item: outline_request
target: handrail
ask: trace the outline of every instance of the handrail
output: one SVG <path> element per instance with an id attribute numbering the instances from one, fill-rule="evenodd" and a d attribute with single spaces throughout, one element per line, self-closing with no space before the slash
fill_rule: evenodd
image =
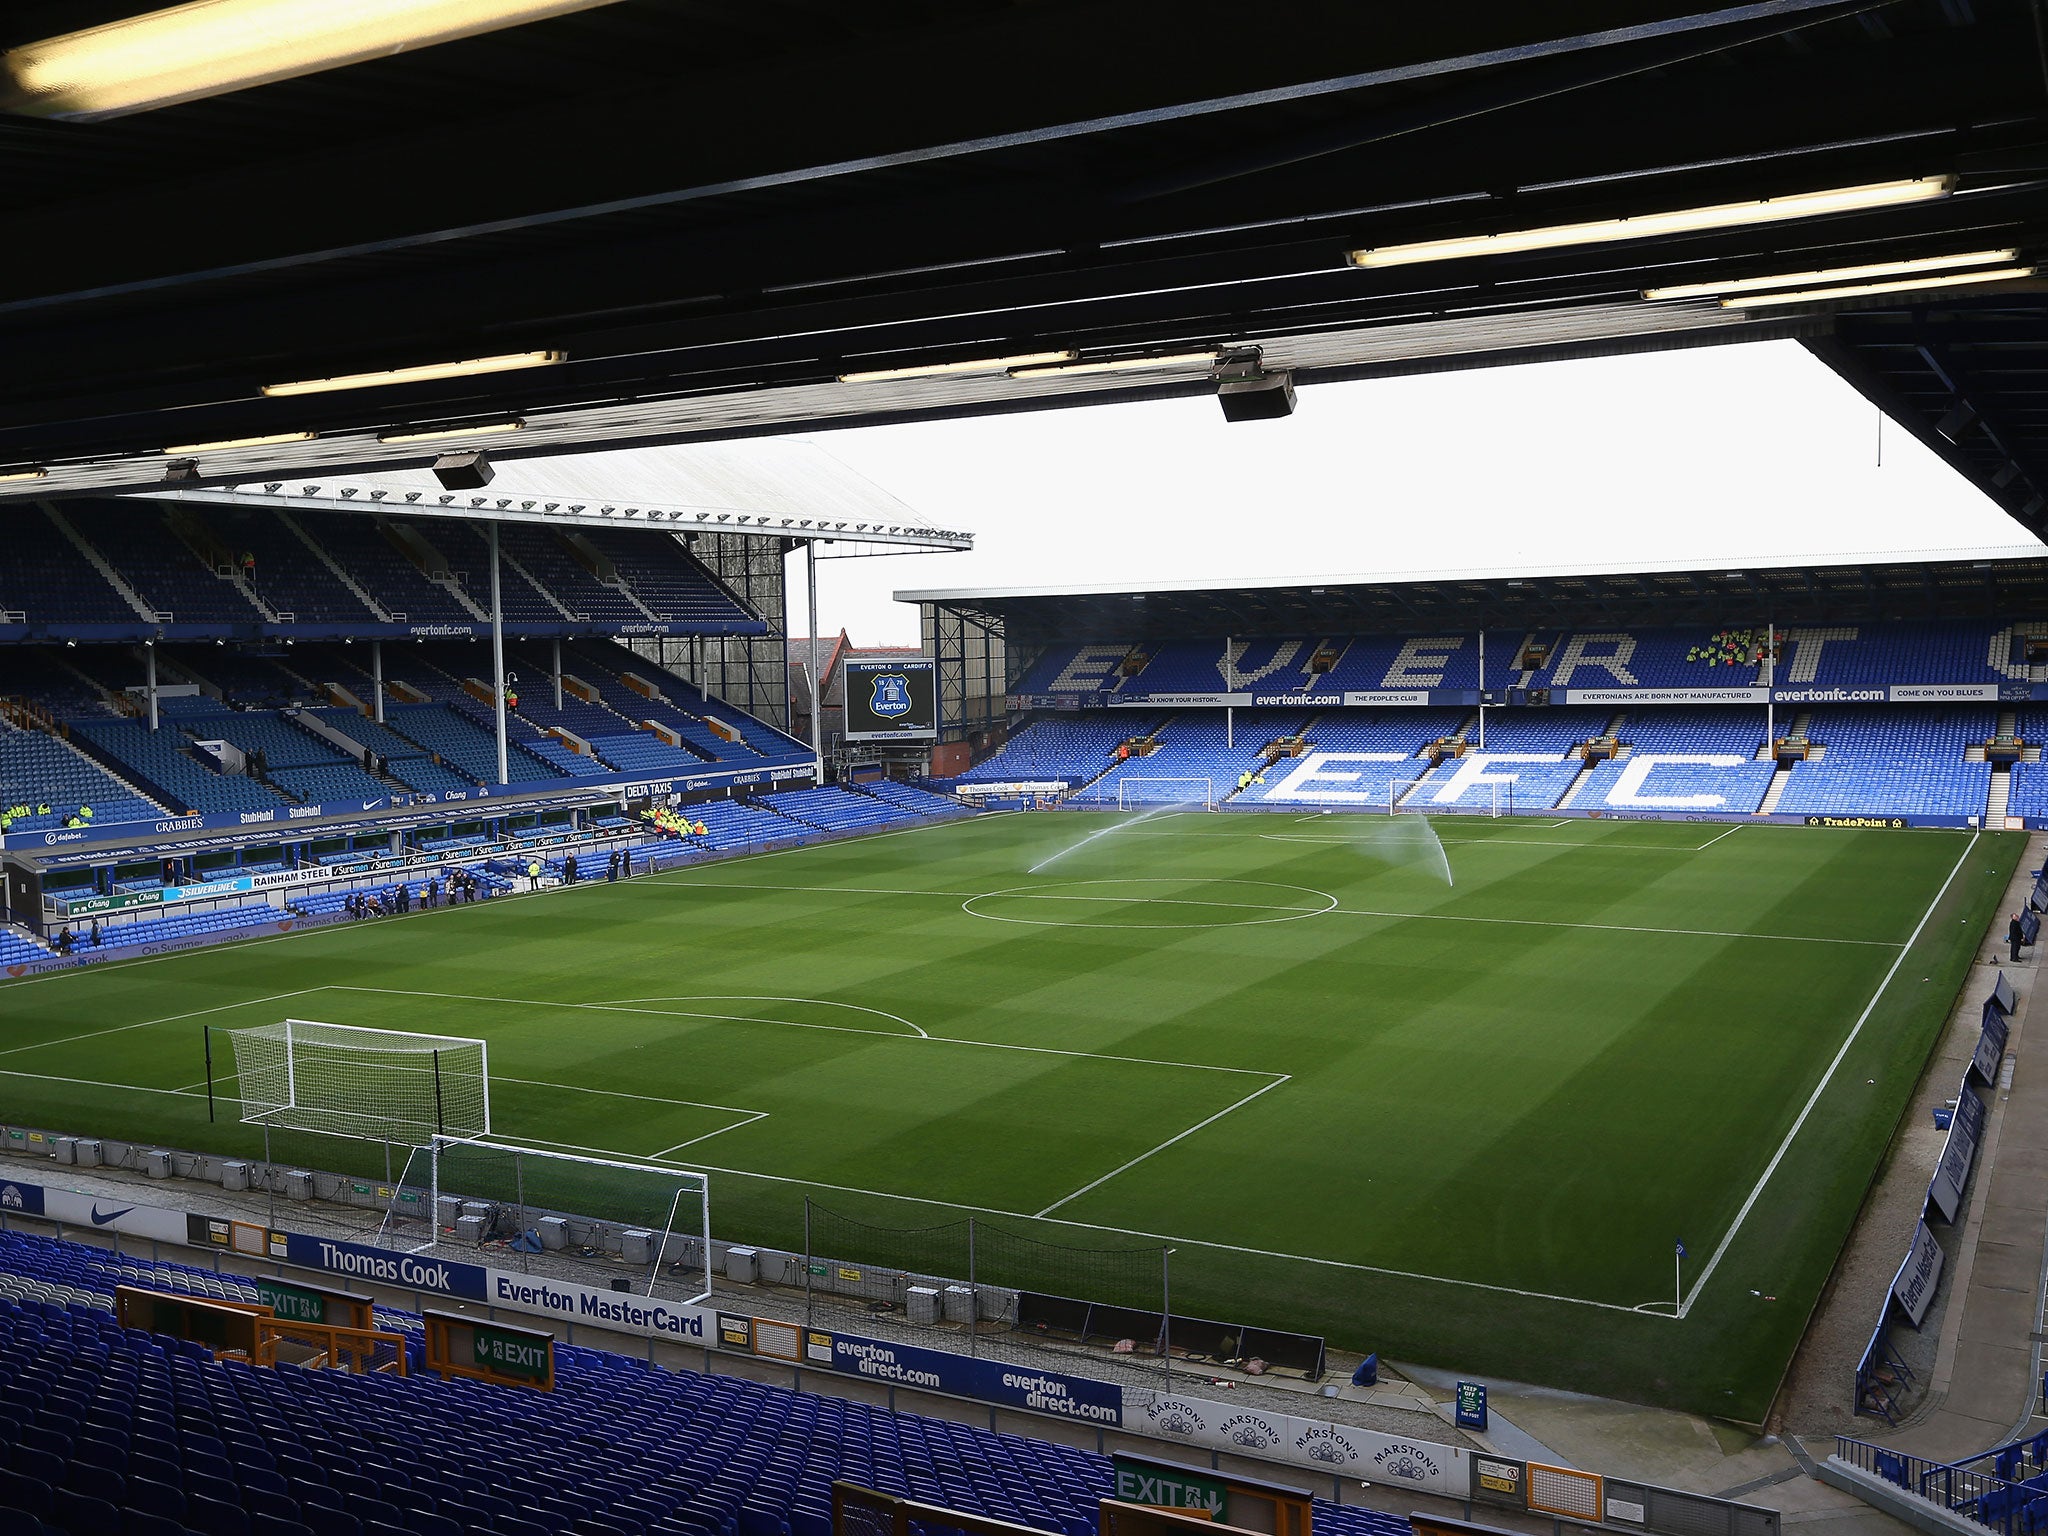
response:
<path id="1" fill-rule="evenodd" d="M 257 1323 L 257 1346 L 252 1363 L 263 1366 L 276 1366 L 278 1345 L 286 1341 L 304 1345 L 317 1351 L 311 1360 L 299 1362 L 304 1368 L 345 1370 L 351 1374 L 373 1373 L 407 1375 L 407 1337 L 401 1334 L 267 1317 Z"/>
<path id="2" fill-rule="evenodd" d="M 2041 1472 L 2036 1479 L 2018 1481 L 1968 1467 L 1968 1461 L 1981 1460 L 1986 1452 L 1959 1462 L 1939 1462 L 1838 1434 L 1835 1454 L 1840 1460 L 1960 1517 L 2010 1536 L 2037 1527 L 2048 1512 L 2048 1469 Z"/>

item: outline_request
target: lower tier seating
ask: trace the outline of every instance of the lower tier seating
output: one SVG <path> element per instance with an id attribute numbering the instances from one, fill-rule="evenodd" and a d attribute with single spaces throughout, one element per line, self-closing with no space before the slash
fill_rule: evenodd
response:
<path id="1" fill-rule="evenodd" d="M 167 1263 L 146 1264 L 50 1239 L 0 1233 L 0 1508 L 11 1536 L 61 1532 L 99 1536 L 464 1536 L 831 1536 L 831 1484 L 836 1478 L 1065 1536 L 1091 1536 L 1097 1500 L 1113 1491 L 1110 1460 L 1092 1451 L 729 1377 L 663 1370 L 603 1351 L 557 1345 L 555 1389 L 549 1394 L 426 1375 L 365 1375 L 215 1361 L 202 1347 L 121 1329 L 108 1309 L 115 1284 L 139 1284 L 237 1300 L 254 1298 L 244 1281 Z M 1318 1503 L 1312 1519 L 1325 1536 L 1405 1536 L 1409 1523 L 1391 1515 Z M 417 1318 L 380 1307 L 379 1327 L 414 1335 Z"/>

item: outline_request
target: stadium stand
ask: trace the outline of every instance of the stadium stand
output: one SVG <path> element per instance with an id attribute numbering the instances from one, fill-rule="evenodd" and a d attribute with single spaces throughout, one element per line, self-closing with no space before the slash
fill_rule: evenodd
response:
<path id="1" fill-rule="evenodd" d="M 613 564 L 640 602 L 666 619 L 706 625 L 739 626 L 758 619 L 674 540 L 599 529 L 583 532 L 585 541 Z"/>
<path id="2" fill-rule="evenodd" d="M 1814 710 L 1808 738 L 1826 748 L 1823 757 L 1794 763 L 1776 810 L 1789 814 L 1980 815 L 1985 809 L 1992 771 L 1990 763 L 1965 761 L 1965 747 L 1986 741 L 1996 725 L 1996 709 L 1987 706 L 1880 709 L 1848 706 Z"/>
<path id="3" fill-rule="evenodd" d="M 1248 710 L 1236 711 L 1234 747 L 1226 744 L 1230 732 L 1220 715 L 1183 713 L 1170 718 L 1154 733 L 1162 743 L 1156 751 L 1122 762 L 1073 797 L 1076 803 L 1118 803 L 1125 780 L 1208 780 L 1211 798 L 1219 802 L 1234 792 L 1239 775 L 1263 765 L 1265 745 L 1276 738 L 1297 734 L 1310 719 L 1306 711 Z M 1164 786 L 1145 787 L 1141 781 L 1131 793 L 1145 795 L 1187 793 Z"/>
<path id="4" fill-rule="evenodd" d="M 134 623 L 138 617 L 133 607 L 83 556 L 51 520 L 32 509 L 9 520 L 7 561 L 0 568 L 0 609 L 23 614 L 28 621 L 72 625 L 99 623 Z"/>
<path id="5" fill-rule="evenodd" d="M 1735 717 L 1726 710 L 1672 708 L 1631 712 L 1618 732 L 1624 755 L 1596 765 L 1571 803 L 1574 809 L 1629 806 L 1638 802 L 1612 800 L 1630 760 L 1649 755 L 1705 756 L 1742 759 L 1738 766 L 1661 763 L 1648 770 L 1635 795 L 1693 800 L 1696 809 L 1751 813 L 1759 807 L 1777 767 L 1773 761 L 1754 761 L 1763 744 L 1762 723 L 1748 710 Z"/>
<path id="6" fill-rule="evenodd" d="M 497 782 L 496 740 L 493 733 L 463 712 L 441 703 L 391 705 L 386 710 L 386 721 L 390 728 L 433 757 L 452 765 L 477 784 Z M 508 741 L 508 760 L 513 780 L 559 777 L 561 770 L 528 750 L 526 742 Z"/>
<path id="7" fill-rule="evenodd" d="M 1084 786 L 1111 766 L 1111 753 L 1120 742 L 1147 734 L 1162 717 L 1136 710 L 1111 714 L 1064 715 L 1038 720 L 1013 735 L 993 754 L 954 780 L 959 783 L 1036 782 L 1063 781 Z"/>
<path id="8" fill-rule="evenodd" d="M 172 529 L 160 508 L 96 502 L 73 516 L 73 526 L 148 605 L 180 622 L 259 622 L 264 615 L 235 582 L 217 575 Z"/>
<path id="9" fill-rule="evenodd" d="M 1505 752 L 1562 753 L 1601 734 L 1617 714 L 1612 708 L 1555 707 L 1540 709 L 1510 709 L 1488 710 L 1483 750 Z M 1467 738 L 1476 741 L 1476 731 Z"/>
<path id="10" fill-rule="evenodd" d="M 168 726 L 152 734 L 144 721 L 124 719 L 76 723 L 73 739 L 146 792 L 173 809 L 207 813 L 274 809 L 284 798 L 253 779 L 222 774 L 202 764 L 190 747 L 189 738 Z"/>
<path id="11" fill-rule="evenodd" d="M 203 1347 L 121 1329 L 110 1312 L 114 1287 L 125 1285 L 235 1301 L 256 1299 L 248 1281 L 161 1260 L 147 1262 L 23 1233 L 0 1233 L 0 1413 L 13 1430 L 0 1492 L 12 1530 L 218 1536 L 448 1536 L 479 1529 L 519 1536 L 831 1536 L 831 1484 L 838 1479 L 1063 1536 L 1091 1536 L 1098 1500 L 1114 1493 L 1111 1460 L 1097 1452 L 732 1377 L 659 1369 L 593 1349 L 557 1344 L 554 1391 L 543 1394 L 420 1373 L 419 1318 L 379 1306 L 377 1327 L 406 1337 L 415 1373 L 403 1377 L 218 1361 Z M 1407 1521 L 1369 1510 L 1317 1503 L 1313 1523 L 1331 1536 L 1405 1536 Z"/>
<path id="12" fill-rule="evenodd" d="M 814 828 L 835 832 L 874 830 L 918 824 L 924 816 L 880 799 L 836 787 L 785 792 L 762 797 L 759 801 L 783 816 Z"/>
<path id="13" fill-rule="evenodd" d="M 472 623 L 475 616 L 443 585 L 432 581 L 380 525 L 380 519 L 334 517 L 306 525 L 328 556 L 396 619 L 401 615 L 411 623 L 432 622 Z"/>
<path id="14" fill-rule="evenodd" d="M 91 806 L 94 820 L 106 824 L 159 816 L 163 808 L 142 797 L 60 739 L 39 732 L 19 729 L 0 719 L 0 810 L 20 804 L 30 807 L 30 815 L 11 820 L 7 830 L 29 832 L 59 826 L 82 806 Z M 35 808 L 46 803 L 51 810 L 39 814 Z"/>
<path id="15" fill-rule="evenodd" d="M 573 555 L 553 530 L 517 524 L 501 525 L 501 549 L 548 589 L 565 608 L 579 617 L 612 622 L 641 622 L 649 618 L 649 612 L 636 604 L 622 586 L 605 583 Z"/>
<path id="16" fill-rule="evenodd" d="M 358 624 L 377 622 L 377 615 L 345 584 L 336 580 L 334 574 L 279 515 L 263 511 L 213 507 L 203 510 L 187 509 L 197 522 L 201 517 L 231 561 L 252 554 L 255 558 L 253 589 L 261 600 L 279 614 L 290 612 L 299 623 Z"/>

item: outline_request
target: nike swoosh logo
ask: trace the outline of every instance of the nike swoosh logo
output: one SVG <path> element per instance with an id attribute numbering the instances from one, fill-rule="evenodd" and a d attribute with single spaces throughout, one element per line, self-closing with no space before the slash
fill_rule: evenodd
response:
<path id="1" fill-rule="evenodd" d="M 94 1225 L 103 1225 L 131 1212 L 134 1208 L 130 1207 L 102 1213 L 95 1203 L 91 1212 L 91 1219 Z"/>

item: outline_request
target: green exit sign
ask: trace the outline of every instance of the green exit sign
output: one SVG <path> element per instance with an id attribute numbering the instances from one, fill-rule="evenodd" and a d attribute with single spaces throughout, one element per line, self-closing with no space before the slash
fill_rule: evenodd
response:
<path id="1" fill-rule="evenodd" d="M 269 1278 L 259 1278 L 256 1283 L 258 1303 L 271 1307 L 276 1317 L 287 1321 L 316 1324 L 327 1322 L 325 1298 L 318 1293 L 297 1288 Z"/>
<path id="2" fill-rule="evenodd" d="M 1159 1507 L 1204 1511 L 1214 1522 L 1226 1521 L 1229 1491 L 1224 1483 L 1184 1471 L 1116 1456 L 1114 1460 L 1115 1497 L 1118 1501 Z"/>
<path id="3" fill-rule="evenodd" d="M 551 1373 L 551 1340 L 535 1338 L 528 1334 L 507 1332 L 477 1324 L 473 1334 L 473 1358 L 476 1365 L 495 1374 L 544 1381 Z"/>

